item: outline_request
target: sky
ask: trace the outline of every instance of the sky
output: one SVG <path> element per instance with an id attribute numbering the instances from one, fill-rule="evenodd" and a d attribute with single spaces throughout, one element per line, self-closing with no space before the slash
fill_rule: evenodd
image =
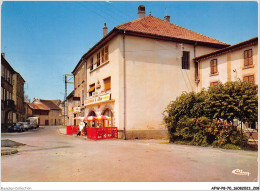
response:
<path id="1" fill-rule="evenodd" d="M 64 100 L 65 86 L 64 74 L 71 74 L 71 73 L 83 55 L 102 38 L 104 22 L 108 28 L 108 32 L 118 25 L 133 20 L 137 19 L 137 9 L 139 5 L 145 5 L 147 16 L 151 11 L 151 15 L 163 19 L 166 14 L 171 15 L 171 22 L 183 27 L 232 45 L 249 39 L 258 36 L 258 6 L 256 1 L 214 1 L 191 1 L 193 2 L 186 1 L 182 2 L 178 1 L 137 1 L 133 2 L 127 1 L 51 1 L 42 2 L 30 1 L 4 1 L 1 7 L 1 52 L 5 54 L 6 59 L 16 71 L 20 73 L 26 81 L 25 86 L 25 95 L 28 95 L 31 100 L 34 98 L 49 99 L 59 99 Z M 73 89 L 73 84 L 68 84 L 68 95 Z"/>

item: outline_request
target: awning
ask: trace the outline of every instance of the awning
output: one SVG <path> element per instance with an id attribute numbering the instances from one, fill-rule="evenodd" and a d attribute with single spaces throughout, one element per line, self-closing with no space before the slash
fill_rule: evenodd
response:
<path id="1" fill-rule="evenodd" d="M 91 92 L 95 90 L 95 86 L 91 86 L 88 91 L 89 92 Z"/>

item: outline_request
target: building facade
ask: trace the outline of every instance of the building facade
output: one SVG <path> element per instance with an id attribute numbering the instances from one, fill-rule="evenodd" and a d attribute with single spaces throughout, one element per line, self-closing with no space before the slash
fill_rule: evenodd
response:
<path id="1" fill-rule="evenodd" d="M 1 55 L 1 126 L 3 131 L 7 130 L 7 127 L 12 124 L 18 122 L 16 121 L 20 121 L 24 120 L 24 84 L 25 80 L 23 78 L 19 73 L 15 71 L 5 58 L 5 54 L 3 52 Z"/>
<path id="2" fill-rule="evenodd" d="M 29 117 L 34 116 L 39 117 L 39 124 L 40 126 L 57 125 L 62 125 L 62 117 L 61 108 L 57 105 L 60 105 L 61 101 L 62 100 L 51 100 L 35 99 L 35 97 L 32 103 L 27 103 L 27 117 Z"/>
<path id="3" fill-rule="evenodd" d="M 24 100 L 24 85 L 25 81 L 20 74 L 16 72 L 13 76 L 13 98 L 15 106 L 15 113 L 13 113 L 13 122 L 15 123 L 20 121 L 24 121 L 26 120 L 25 117 Z"/>
<path id="4" fill-rule="evenodd" d="M 163 123 L 163 117 L 162 113 L 168 104 L 184 91 L 191 91 L 196 89 L 195 76 L 195 66 L 192 59 L 197 56 L 207 54 L 230 45 L 178 26 L 170 22 L 170 17 L 166 16 L 164 20 L 142 13 L 136 20 L 117 26 L 107 34 L 104 30 L 104 37 L 86 53 L 83 56 L 73 71 L 75 79 L 75 96 L 80 98 L 77 104 L 80 109 L 79 116 L 90 116 L 107 115 L 112 118 L 109 125 L 116 126 L 123 137 L 127 139 L 136 138 L 154 138 L 165 137 L 167 132 Z"/>
<path id="5" fill-rule="evenodd" d="M 216 83 L 220 82 L 224 83 L 228 81 L 234 81 L 239 80 L 248 82 L 252 82 L 258 85 L 258 37 L 248 40 L 228 47 L 205 55 L 202 55 L 194 59 L 197 64 L 198 68 L 197 77 L 197 91 L 201 91 L 202 89 L 213 85 Z"/>
<path id="6" fill-rule="evenodd" d="M 26 109 L 27 117 L 38 117 L 39 119 L 39 126 L 44 126 L 49 125 L 49 118 L 50 108 L 49 108 L 43 104 L 39 103 L 27 103 L 26 105 Z"/>
<path id="7" fill-rule="evenodd" d="M 66 114 L 66 125 L 76 125 L 77 122 L 73 118 L 77 116 L 75 115 L 80 113 L 80 111 L 77 112 L 77 109 L 74 113 L 75 104 L 76 104 L 76 108 L 78 107 L 77 102 L 79 101 L 74 101 L 74 91 L 73 91 L 67 96 L 66 101 L 66 112 L 65 110 Z"/>

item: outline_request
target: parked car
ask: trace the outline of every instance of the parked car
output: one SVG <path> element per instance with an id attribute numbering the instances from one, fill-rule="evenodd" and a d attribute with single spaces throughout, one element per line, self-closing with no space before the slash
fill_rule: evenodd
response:
<path id="1" fill-rule="evenodd" d="M 29 124 L 27 123 L 29 122 L 18 122 L 15 124 L 21 124 L 25 130 L 29 130 L 30 128 Z"/>
<path id="2" fill-rule="evenodd" d="M 10 132 L 24 132 L 25 130 L 23 124 L 14 124 L 10 126 L 9 125 L 8 130 Z"/>

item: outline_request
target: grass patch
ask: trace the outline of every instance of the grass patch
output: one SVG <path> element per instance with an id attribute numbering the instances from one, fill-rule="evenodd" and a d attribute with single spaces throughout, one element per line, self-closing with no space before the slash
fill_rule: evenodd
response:
<path id="1" fill-rule="evenodd" d="M 240 150 L 241 150 L 241 147 L 236 145 L 230 144 L 225 144 L 227 145 L 223 145 L 223 146 L 219 148 L 227 149 Z"/>

